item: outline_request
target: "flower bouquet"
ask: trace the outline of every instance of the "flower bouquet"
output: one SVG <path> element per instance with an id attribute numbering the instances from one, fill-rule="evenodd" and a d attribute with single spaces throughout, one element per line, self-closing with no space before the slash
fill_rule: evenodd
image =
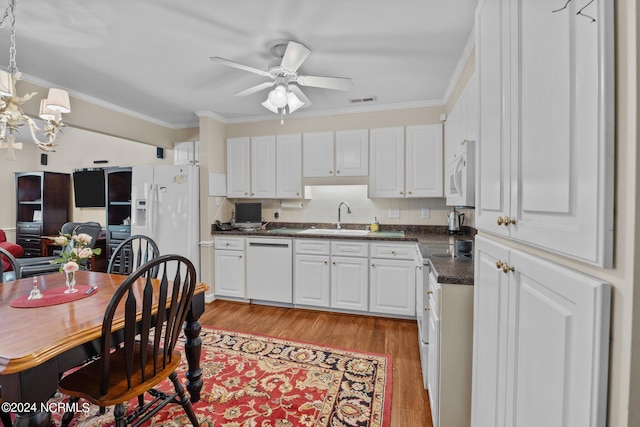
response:
<path id="1" fill-rule="evenodd" d="M 58 246 L 66 247 L 62 251 L 60 257 L 52 261 L 52 264 L 61 264 L 60 271 L 66 273 L 66 282 L 68 289 L 64 293 L 73 293 L 78 291 L 75 288 L 75 272 L 81 268 L 86 269 L 87 261 L 94 255 L 98 255 L 102 252 L 100 248 L 90 249 L 92 237 L 85 233 L 71 235 L 67 234 L 62 234 L 54 239 L 54 243 Z"/>

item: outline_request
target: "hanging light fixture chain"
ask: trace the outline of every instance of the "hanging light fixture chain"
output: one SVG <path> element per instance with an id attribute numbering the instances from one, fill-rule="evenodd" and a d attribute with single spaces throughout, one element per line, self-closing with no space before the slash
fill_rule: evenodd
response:
<path id="1" fill-rule="evenodd" d="M 18 69 L 16 63 L 16 52 L 15 29 L 15 7 L 16 5 L 15 0 L 9 0 L 9 5 L 11 20 L 11 35 L 10 42 L 11 40 L 10 51 L 10 60 L 8 69 L 9 73 L 13 75 L 18 73 Z"/>

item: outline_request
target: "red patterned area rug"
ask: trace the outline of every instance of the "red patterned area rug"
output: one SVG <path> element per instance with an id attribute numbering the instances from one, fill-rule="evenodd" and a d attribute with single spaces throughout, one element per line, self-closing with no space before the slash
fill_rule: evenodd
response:
<path id="1" fill-rule="evenodd" d="M 203 327 L 201 332 L 202 346 L 201 365 L 204 383 L 201 393 L 201 400 L 193 406 L 202 427 L 345 427 L 349 426 L 370 427 L 389 427 L 391 412 L 391 358 L 385 355 L 366 353 L 269 337 Z M 146 425 L 167 426 L 188 426 L 189 421 L 181 406 L 170 404 L 157 413 Z M 89 410 L 75 414 L 71 425 L 81 427 L 108 426 L 113 424 L 112 407 L 102 416 L 93 405 Z M 178 374 L 185 382 L 186 361 L 184 359 Z M 52 399 L 53 403 L 65 402 L 67 397 L 57 396 Z M 167 380 L 159 389 L 172 390 L 172 385 Z M 54 422 L 59 425 L 61 413 L 53 413 Z M 129 409 L 134 408 L 138 402 L 134 399 L 129 404 Z"/>

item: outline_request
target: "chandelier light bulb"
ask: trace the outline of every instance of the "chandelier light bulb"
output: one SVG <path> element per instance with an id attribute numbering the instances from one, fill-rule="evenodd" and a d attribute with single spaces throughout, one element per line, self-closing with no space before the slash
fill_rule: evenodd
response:
<path id="1" fill-rule="evenodd" d="M 13 88 L 12 77 L 10 73 L 0 69 L 0 97 L 13 97 Z"/>

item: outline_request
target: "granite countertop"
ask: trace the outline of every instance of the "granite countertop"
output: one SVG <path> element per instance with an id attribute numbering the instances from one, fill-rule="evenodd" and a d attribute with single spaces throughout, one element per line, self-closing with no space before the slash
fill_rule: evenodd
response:
<path id="1" fill-rule="evenodd" d="M 350 240 L 414 242 L 418 242 L 426 262 L 427 258 L 435 273 L 439 283 L 473 285 L 474 269 L 473 259 L 462 256 L 443 256 L 438 254 L 449 249 L 449 253 L 455 252 L 455 242 L 460 239 L 472 240 L 476 230 L 468 227 L 463 227 L 463 234 L 453 235 L 448 234 L 446 226 L 390 225 L 382 225 L 380 232 L 372 232 L 362 235 L 316 234 L 300 234 L 300 232 L 312 228 L 321 229 L 335 229 L 335 224 L 311 223 L 269 223 L 264 229 L 219 231 L 212 223 L 211 232 L 212 236 L 222 236 L 226 235 L 301 238 L 328 239 L 346 239 Z M 366 225 L 343 224 L 343 229 L 350 230 L 364 230 Z"/>

